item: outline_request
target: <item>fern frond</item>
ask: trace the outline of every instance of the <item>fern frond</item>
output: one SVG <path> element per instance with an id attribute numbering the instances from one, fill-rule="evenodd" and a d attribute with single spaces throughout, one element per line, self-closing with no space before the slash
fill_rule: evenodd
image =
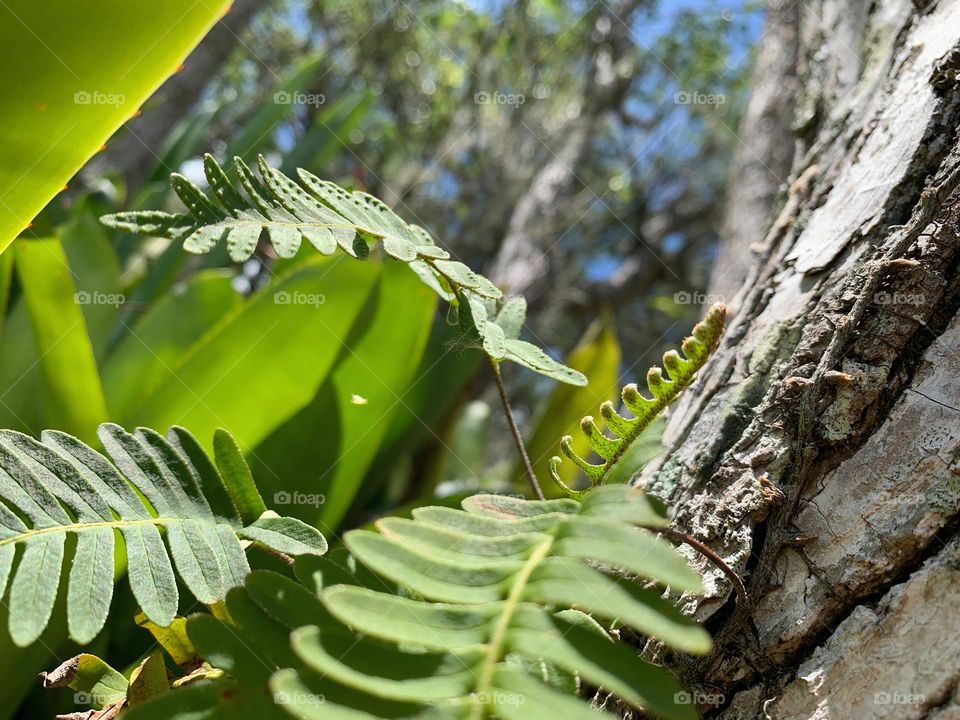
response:
<path id="1" fill-rule="evenodd" d="M 556 361 L 535 345 L 518 338 L 526 313 L 526 301 L 521 297 L 510 297 L 497 312 L 491 303 L 475 297 L 469 297 L 458 305 L 459 323 L 470 336 L 471 344 L 482 349 L 495 363 L 507 360 L 519 364 L 547 377 L 573 385 L 585 386 L 588 382 L 585 375 Z"/>
<path id="2" fill-rule="evenodd" d="M 67 615 L 70 638 L 82 644 L 91 641 L 105 624 L 113 594 L 115 531 L 119 532 L 126 550 L 130 588 L 147 617 L 160 626 L 170 625 L 178 608 L 177 577 L 203 604 L 212 605 L 222 600 L 229 588 L 242 585 L 249 570 L 242 541 L 255 541 L 277 552 L 293 555 L 326 552 L 326 543 L 318 531 L 297 520 L 265 513 L 245 526 L 232 498 L 238 492 L 231 482 L 226 483 L 193 436 L 181 427 L 171 428 L 165 437 L 144 427 L 130 434 L 114 424 L 103 424 L 97 434 L 111 461 L 74 437 L 58 431 L 44 431 L 41 442 L 15 431 L 0 431 L 0 599 L 12 574 L 8 599 L 10 635 L 16 644 L 24 647 L 37 639 L 49 622 L 57 594 L 68 534 L 77 538 L 67 586 Z M 16 548 L 24 548 L 14 572 Z"/>
<path id="3" fill-rule="evenodd" d="M 632 414 L 633 418 L 625 418 L 618 413 L 611 401 L 604 402 L 600 407 L 600 413 L 606 424 L 616 437 L 612 438 L 602 432 L 591 415 L 581 419 L 580 428 L 594 452 L 602 458 L 602 463 L 593 464 L 578 455 L 572 448 L 572 437 L 564 436 L 561 440 L 561 451 L 582 470 L 592 486 L 603 484 L 608 473 L 633 442 L 668 405 L 678 398 L 682 391 L 696 379 L 696 375 L 716 348 L 725 328 L 726 306 L 717 302 L 708 311 L 704 319 L 695 326 L 691 335 L 682 341 L 682 355 L 671 349 L 663 355 L 663 364 L 670 377 L 665 377 L 661 368 L 654 366 L 647 371 L 647 385 L 651 398 L 642 395 L 635 384 L 629 384 L 624 387 L 621 395 L 624 405 Z M 558 470 L 562 458 L 555 456 L 550 459 L 551 476 L 569 496 L 578 498 L 583 492 L 571 489 L 560 478 Z"/>
<path id="4" fill-rule="evenodd" d="M 525 501 L 503 496 L 479 495 L 464 501 L 462 511 L 439 507 L 415 509 L 412 520 L 388 519 L 378 522 L 378 532 L 359 530 L 347 533 L 343 542 L 361 564 L 405 589 L 412 598 L 356 586 L 337 586 L 325 589 L 320 597 L 330 614 L 364 638 L 349 650 L 333 634 L 321 626 L 296 630 L 291 638 L 295 653 L 310 670 L 336 679 L 354 690 L 387 701 L 425 704 L 466 717 L 536 717 L 552 711 L 575 717 L 589 713 L 589 706 L 552 688 L 528 673 L 543 662 L 610 690 L 628 702 L 668 718 L 685 716 L 672 700 L 679 687 L 667 672 L 640 659 L 632 649 L 616 643 L 583 621 L 582 614 L 623 624 L 685 652 L 702 653 L 710 649 L 709 635 L 659 596 L 660 592 L 598 569 L 607 566 L 680 591 L 701 592 L 702 579 L 667 542 L 633 526 L 661 527 L 667 520 L 641 492 L 624 486 L 613 486 L 590 493 L 582 504 L 571 500 Z M 309 675 L 275 674 L 272 684 L 276 692 L 290 692 L 309 685 Z M 388 671 L 369 662 L 386 644 L 399 656 Z"/>
<path id="5" fill-rule="evenodd" d="M 379 240 L 387 256 L 405 263 L 442 298 L 462 308 L 483 299 L 497 301 L 503 293 L 488 279 L 455 260 L 433 240 L 423 227 L 406 223 L 380 200 L 364 192 L 351 192 L 299 169 L 300 185 L 259 157 L 259 179 L 239 156 L 232 162 L 238 185 L 233 184 L 223 169 L 210 154 L 204 156 L 204 167 L 212 198 L 179 173 L 171 176 L 172 187 L 188 210 L 182 214 L 153 211 L 120 212 L 100 218 L 109 227 L 137 234 L 165 237 L 181 242 L 187 251 L 203 255 L 224 241 L 232 261 L 241 262 L 253 255 L 262 232 L 266 232 L 279 258 L 295 257 L 304 239 L 324 256 L 340 251 L 362 260 L 369 255 L 369 244 Z M 586 377 L 552 359 L 536 346 L 516 338 L 503 338 L 496 323 L 485 324 L 485 317 L 466 329 L 478 333 L 480 346 L 497 361 L 508 360 L 563 382 L 586 385 Z"/>
<path id="6" fill-rule="evenodd" d="M 379 532 L 356 530 L 346 533 L 345 544 L 358 566 L 369 572 L 365 579 L 326 558 L 300 558 L 295 567 L 300 584 L 272 573 L 252 572 L 244 589 L 229 592 L 226 605 L 235 628 L 207 615 L 189 619 L 186 630 L 201 656 L 230 674 L 186 703 L 174 694 L 142 708 L 142 718 L 161 716 L 166 706 L 201 712 L 216 707 L 229 717 L 238 697 L 264 697 L 267 683 L 278 706 L 295 718 L 488 718 L 595 717 L 588 703 L 572 692 L 578 680 L 610 691 L 627 702 L 664 718 L 696 718 L 694 707 L 673 701 L 680 687 L 667 671 L 640 658 L 632 647 L 614 641 L 602 624 L 618 622 L 681 651 L 704 654 L 712 646 L 706 632 L 660 596 L 663 590 L 640 585 L 652 583 L 679 591 L 700 592 L 702 579 L 670 544 L 646 530 L 667 524 L 662 508 L 636 488 L 615 484 L 588 492 L 582 503 L 571 500 L 531 501 L 483 494 L 464 501 L 462 510 L 432 506 L 414 510 L 413 519 L 387 518 L 378 523 Z M 275 636 L 293 628 L 289 645 L 278 643 Z"/>

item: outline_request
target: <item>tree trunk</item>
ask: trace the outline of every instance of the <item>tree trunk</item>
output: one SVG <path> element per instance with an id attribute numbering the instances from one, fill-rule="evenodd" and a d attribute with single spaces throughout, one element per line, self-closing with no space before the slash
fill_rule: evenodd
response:
<path id="1" fill-rule="evenodd" d="M 784 78 L 796 80 L 790 188 L 769 217 L 745 280 L 731 300 L 730 326 L 717 354 L 672 416 L 664 439 L 668 452 L 636 479 L 675 508 L 675 524 L 715 549 L 746 581 L 749 600 L 738 606 L 726 577 L 693 552 L 689 556 L 707 575 L 708 594 L 688 606 L 715 636 L 716 650 L 707 658 L 665 658 L 677 668 L 707 715 L 732 719 L 960 718 L 960 314 L 960 86 L 960 0 L 820 0 L 798 3 L 794 6 L 795 62 L 779 62 Z M 730 218 L 758 200 L 734 189 Z"/>

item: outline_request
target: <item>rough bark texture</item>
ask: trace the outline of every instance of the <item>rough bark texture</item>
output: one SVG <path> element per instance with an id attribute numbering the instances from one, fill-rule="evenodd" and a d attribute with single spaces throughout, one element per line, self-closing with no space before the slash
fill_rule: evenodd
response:
<path id="1" fill-rule="evenodd" d="M 750 249 L 762 241 L 772 221 L 781 189 L 786 186 L 794 151 L 793 114 L 798 92 L 796 75 L 800 8 L 795 2 L 780 2 L 770 6 L 765 30 L 758 47 L 750 98 L 738 131 L 739 137 L 747 140 L 748 148 L 737 153 L 731 169 L 726 214 L 722 231 L 721 250 L 713 267 L 708 294 L 720 297 L 732 297 L 753 264 L 754 256 Z"/>
<path id="2" fill-rule="evenodd" d="M 750 601 L 737 606 L 727 579 L 699 557 L 689 556 L 708 576 L 708 597 L 689 600 L 689 608 L 714 634 L 717 650 L 707 658 L 669 657 L 710 716 L 747 719 L 960 718 L 960 540 L 957 535 L 960 512 L 960 105 L 960 0 L 820 0 L 796 4 L 796 64 L 783 70 L 797 81 L 790 191 L 780 198 L 743 284 L 733 297 L 731 325 L 718 352 L 671 418 L 665 438 L 668 452 L 636 479 L 675 507 L 675 524 L 717 550 L 745 578 Z"/>

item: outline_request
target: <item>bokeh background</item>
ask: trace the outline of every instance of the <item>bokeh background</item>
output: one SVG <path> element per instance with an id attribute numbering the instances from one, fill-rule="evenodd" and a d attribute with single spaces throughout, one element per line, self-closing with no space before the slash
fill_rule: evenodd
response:
<path id="1" fill-rule="evenodd" d="M 270 506 L 317 524 L 329 537 L 411 504 L 447 502 L 479 489 L 522 492 L 526 489 L 481 354 L 462 346 L 445 312 L 407 269 L 375 256 L 368 262 L 319 258 L 306 247 L 295 259 L 279 261 L 266 243 L 241 267 L 222 252 L 195 258 L 164 239 L 128 236 L 100 226 L 98 216 L 124 209 L 178 209 L 168 176 L 178 171 L 203 186 L 202 153 L 255 160 L 258 153 L 288 172 L 298 168 L 382 198 L 406 220 L 423 225 L 452 255 L 529 301 L 526 337 L 589 376 L 588 388 L 561 387 L 516 366 L 505 368 L 504 378 L 541 479 L 561 437 L 681 340 L 702 312 L 723 221 L 724 200 L 754 55 L 764 22 L 764 4 L 750 1 L 681 0 L 460 2 L 429 0 L 239 0 L 188 59 L 22 235 L 0 266 L 0 426 L 35 434 L 51 426 L 93 441 L 96 424 L 110 419 L 127 427 L 184 425 L 209 444 L 213 427 L 225 426 L 237 435 Z M 99 641 L 110 658 L 135 660 L 148 638 L 136 635 L 119 589 L 114 622 Z M 626 478 L 659 449 L 657 426 L 638 443 L 618 471 Z M 21 705 L 21 717 L 46 717 L 48 697 L 34 694 Z M 14 681 L 6 699 L 16 706 L 28 690 Z M 46 662 L 42 646 L 23 667 Z"/>

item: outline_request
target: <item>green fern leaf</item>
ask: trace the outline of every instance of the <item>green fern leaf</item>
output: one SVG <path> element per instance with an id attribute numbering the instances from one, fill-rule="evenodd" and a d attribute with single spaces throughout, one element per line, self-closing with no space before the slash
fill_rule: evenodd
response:
<path id="1" fill-rule="evenodd" d="M 564 436 L 561 440 L 561 451 L 582 470 L 592 486 L 603 484 L 612 468 L 641 433 L 696 379 L 696 375 L 716 348 L 724 331 L 727 307 L 718 302 L 709 309 L 704 319 L 694 327 L 692 335 L 684 339 L 682 346 L 683 357 L 673 349 L 663 355 L 663 363 L 670 377 L 664 377 L 662 368 L 654 366 L 647 372 L 647 384 L 651 398 L 642 395 L 634 383 L 623 387 L 622 399 L 625 406 L 633 414 L 632 418 L 623 418 L 609 401 L 600 405 L 600 413 L 607 426 L 617 436 L 613 439 L 600 430 L 592 416 L 583 417 L 580 426 L 593 451 L 602 458 L 602 462 L 594 464 L 579 456 L 572 448 L 572 437 Z M 570 497 L 581 497 L 583 492 L 570 489 L 560 477 L 557 469 L 562 460 L 557 455 L 550 460 L 551 476 Z"/>
<path id="2" fill-rule="evenodd" d="M 229 588 L 242 585 L 249 571 L 242 541 L 254 541 L 278 552 L 292 554 L 323 554 L 327 545 L 318 531 L 298 521 L 264 514 L 246 527 L 216 469 L 187 430 L 173 427 L 166 437 L 143 427 L 130 434 L 114 424 L 103 424 L 97 433 L 110 460 L 75 438 L 59 431 L 44 431 L 41 442 L 15 431 L 0 432 L 0 599 L 12 575 L 8 599 L 10 636 L 21 647 L 36 641 L 50 620 L 58 589 L 68 535 L 75 535 L 77 542 L 67 585 L 67 616 L 70 638 L 82 644 L 93 639 L 106 622 L 113 591 L 115 531 L 119 532 L 126 549 L 130 587 L 148 620 L 167 627 L 175 617 L 178 604 L 177 576 L 197 599 L 210 606 L 223 600 Z M 14 573 L 14 560 L 17 547 L 24 548 Z"/>
<path id="3" fill-rule="evenodd" d="M 632 525 L 661 526 L 667 521 L 640 491 L 622 486 L 611 486 L 591 492 L 592 502 L 581 504 L 568 500 L 533 502 L 498 496 L 477 496 L 464 502 L 464 511 L 429 507 L 414 511 L 412 520 L 391 519 L 380 522 L 380 533 L 358 530 L 345 534 L 344 543 L 360 563 L 406 590 L 406 595 L 341 584 L 324 590 L 320 596 L 327 611 L 354 632 L 349 644 L 336 630 L 320 625 L 298 629 L 292 636 L 293 649 L 309 670 L 384 702 L 420 703 L 424 710 L 448 710 L 458 717 L 534 717 L 548 711 L 578 716 L 589 712 L 589 707 L 532 678 L 514 659 L 522 657 L 576 674 L 592 685 L 609 687 L 630 703 L 666 717 L 690 717 L 688 709 L 672 702 L 679 687 L 669 674 L 637 657 L 634 652 L 561 613 L 571 606 L 610 622 L 616 620 L 685 652 L 702 653 L 710 649 L 709 636 L 661 597 L 659 592 L 596 568 L 606 566 L 679 591 L 700 592 L 702 579 L 668 543 Z M 273 690 L 295 696 L 311 688 L 310 673 L 281 672 L 273 676 Z M 389 662 L 374 663 L 387 652 L 400 655 Z M 299 717 L 312 717 L 293 706 L 286 708 Z M 613 519 L 606 511 L 616 505 L 621 513 Z"/>
<path id="4" fill-rule="evenodd" d="M 585 375 L 556 361 L 536 346 L 517 337 L 525 315 L 526 303 L 522 298 L 511 298 L 501 309 L 492 321 L 487 319 L 493 315 L 493 309 L 480 298 L 471 297 L 459 305 L 459 322 L 473 338 L 473 345 L 482 349 L 495 362 L 509 360 L 550 378 L 573 385 L 585 386 L 588 381 Z"/>
<path id="5" fill-rule="evenodd" d="M 419 226 L 405 222 L 380 200 L 364 192 L 351 192 L 300 169 L 299 184 L 259 158 L 259 179 L 240 157 L 233 160 L 234 183 L 212 156 L 206 155 L 203 162 L 210 195 L 179 174 L 171 175 L 171 185 L 188 211 L 182 214 L 148 211 L 123 212 L 104 216 L 101 222 L 113 228 L 137 234 L 166 237 L 182 243 L 187 252 L 204 254 L 224 242 L 233 261 L 242 262 L 255 253 L 261 234 L 266 233 L 279 258 L 294 257 L 304 240 L 325 256 L 341 250 L 357 259 L 367 258 L 370 244 L 379 240 L 387 256 L 405 263 L 442 298 L 470 314 L 470 308 L 485 301 L 498 301 L 503 294 L 493 283 L 464 264 L 454 260 Z M 579 373 L 560 364 L 537 347 L 517 338 L 526 303 L 514 300 L 503 308 L 496 321 L 487 322 L 486 315 L 466 327 L 466 332 L 477 334 L 477 344 L 497 361 L 510 360 L 561 382 L 584 385 L 587 380 Z"/>
<path id="6" fill-rule="evenodd" d="M 171 178 L 172 187 L 187 208 L 187 214 L 171 214 L 153 211 L 122 212 L 101 218 L 107 226 L 130 232 L 162 236 L 183 242 L 188 252 L 207 253 L 220 242 L 226 242 L 232 261 L 241 262 L 253 255 L 261 233 L 265 231 L 278 255 L 285 258 L 294 257 L 304 239 L 322 254 L 329 255 L 340 249 L 355 257 L 364 258 L 369 252 L 369 242 L 380 239 L 386 253 L 395 259 L 428 267 L 442 288 L 447 288 L 457 294 L 464 288 L 479 296 L 498 299 L 502 294 L 490 281 L 450 258 L 449 253 L 438 247 L 422 228 L 406 223 L 381 201 L 364 192 L 350 192 L 300 169 L 299 174 L 303 187 L 259 158 L 259 180 L 241 158 L 234 158 L 234 170 L 241 190 L 236 189 L 224 171 L 211 155 L 205 155 L 204 162 L 206 177 L 215 199 L 209 197 L 185 177 L 174 173 Z"/>
<path id="7" fill-rule="evenodd" d="M 392 518 L 378 522 L 379 533 L 359 529 L 345 534 L 345 543 L 358 565 L 374 572 L 364 579 L 332 558 L 299 558 L 294 568 L 301 584 L 271 572 L 251 572 L 244 588 L 229 591 L 226 602 L 229 621 L 200 615 L 188 620 L 187 631 L 199 655 L 228 675 L 210 683 L 217 691 L 172 692 L 142 707 L 142 718 L 156 717 L 173 708 L 248 718 L 246 698 L 252 698 L 261 717 L 274 718 L 277 708 L 296 718 L 481 718 L 596 717 L 589 704 L 571 692 L 563 677 L 608 689 L 627 702 L 663 718 L 696 718 L 693 707 L 673 701 L 680 687 L 667 671 L 640 658 L 632 647 L 617 642 L 603 627 L 617 621 L 683 652 L 706 653 L 711 646 L 708 634 L 661 597 L 663 585 L 677 591 L 700 592 L 702 579 L 670 545 L 647 530 L 668 523 L 659 505 L 635 488 L 613 485 L 589 491 L 582 503 L 571 500 L 529 501 L 483 494 L 464 501 L 462 510 L 429 506 L 415 511 L 412 520 Z M 263 697 L 272 697 L 275 707 L 265 708 Z"/>

